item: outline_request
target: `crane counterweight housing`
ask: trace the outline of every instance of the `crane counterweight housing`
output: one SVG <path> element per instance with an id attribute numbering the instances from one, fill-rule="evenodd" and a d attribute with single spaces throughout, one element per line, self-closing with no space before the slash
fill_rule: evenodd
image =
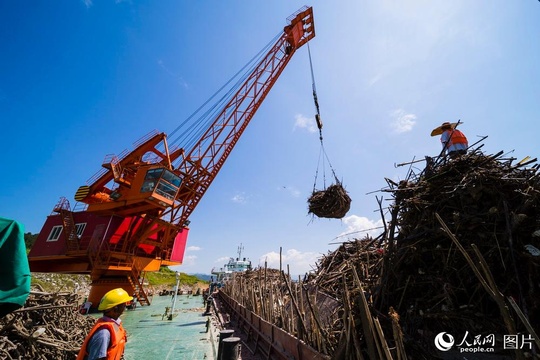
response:
<path id="1" fill-rule="evenodd" d="M 161 266 L 182 264 L 189 228 L 189 217 L 205 193 L 268 93 L 296 51 L 315 36 L 312 8 L 305 6 L 290 16 L 282 34 L 228 100 L 193 146 L 169 147 L 166 133 L 151 132 L 136 143 L 134 149 L 116 156 L 110 155 L 106 157 L 101 170 L 75 193 L 76 206 L 72 209 L 67 198 L 62 198 L 47 218 L 28 256 L 32 272 L 90 274 L 92 282 L 88 300 L 95 306 L 107 291 L 119 287 L 134 295 L 143 306 L 151 304 L 151 293 L 145 286 L 145 274 L 149 271 L 158 271 Z"/>

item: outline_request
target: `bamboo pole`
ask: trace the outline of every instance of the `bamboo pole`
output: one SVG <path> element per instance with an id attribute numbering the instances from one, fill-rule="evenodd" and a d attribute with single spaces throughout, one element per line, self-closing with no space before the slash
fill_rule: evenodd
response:
<path id="1" fill-rule="evenodd" d="M 258 314 L 262 317 L 260 318 L 266 319 L 265 316 L 265 309 L 263 305 L 262 294 L 263 290 L 261 289 L 263 288 L 262 285 L 261 272 L 259 271 L 257 272 L 258 282 L 258 296 L 259 308 L 260 310 Z"/>
<path id="2" fill-rule="evenodd" d="M 268 271 L 267 265 L 267 261 L 265 261 L 264 274 L 264 297 L 263 295 L 264 303 L 264 307 L 266 310 L 266 319 L 267 321 L 272 323 L 272 315 L 271 310 L 268 306 L 268 300 L 267 296 L 268 292 L 268 278 L 267 269 Z"/>
<path id="3" fill-rule="evenodd" d="M 351 301 L 349 296 L 349 292 L 347 286 L 346 278 L 345 274 L 342 274 L 343 292 L 344 297 L 343 301 L 344 307 L 344 315 L 348 321 L 349 336 L 347 340 L 348 340 L 348 345 L 352 337 L 352 343 L 354 346 L 353 348 L 355 357 L 354 358 L 359 360 L 363 360 L 363 357 L 361 353 L 361 348 L 356 331 L 356 327 L 353 314 L 352 316 Z"/>
<path id="4" fill-rule="evenodd" d="M 360 295 L 359 296 L 361 301 L 358 304 L 360 312 L 360 316 L 365 339 L 368 350 L 368 354 L 370 359 L 377 359 L 376 342 L 374 336 L 374 327 L 369 308 L 367 301 L 365 297 L 364 290 L 357 273 L 355 268 L 352 267 L 353 278 L 356 283 L 356 285 L 360 291 Z"/>
<path id="5" fill-rule="evenodd" d="M 300 328 L 294 320 L 294 313 L 292 307 L 290 307 L 287 316 L 289 319 L 288 323 L 290 324 L 290 329 L 291 333 L 294 333 L 296 327 L 298 329 Z M 286 280 L 291 288 L 292 290 L 292 283 L 291 281 L 289 264 L 287 264 L 287 276 Z M 298 304 L 298 299 L 296 295 L 296 291 L 291 291 L 291 297 L 292 299 L 293 297 Z M 302 320 L 302 314 L 299 308 L 298 318 Z M 308 335 L 307 331 L 304 337 Z"/>
<path id="6" fill-rule="evenodd" d="M 507 297 L 507 299 L 514 310 L 529 332 L 533 337 L 537 347 L 540 351 L 540 339 L 528 320 L 514 300 L 513 298 L 509 297 Z"/>
<path id="7" fill-rule="evenodd" d="M 403 338 L 403 333 L 401 328 L 399 324 L 399 314 L 390 306 L 389 314 L 392 324 L 393 335 L 396 345 L 397 360 L 407 360 L 407 356 L 404 345 Z"/>
<path id="8" fill-rule="evenodd" d="M 329 343 L 326 333 L 322 327 L 319 316 L 317 310 L 316 302 L 317 296 L 316 298 L 317 290 L 315 289 L 314 299 L 313 304 L 310 300 L 309 292 L 305 284 L 301 286 L 303 290 L 306 291 L 306 300 L 312 316 L 321 336 L 323 337 L 324 341 L 322 341 L 322 349 L 323 353 L 328 354 L 327 344 Z"/>
<path id="9" fill-rule="evenodd" d="M 491 297 L 495 300 L 507 329 L 510 335 L 516 335 L 516 328 L 507 306 L 502 295 L 496 285 L 491 273 L 487 267 L 485 260 L 478 250 L 478 248 L 473 244 L 471 245 L 476 254 L 479 259 L 479 264 L 484 274 L 482 274 L 469 255 L 453 233 L 451 232 L 438 213 L 434 213 L 436 217 L 443 229 L 462 253 L 471 268 L 479 280 L 482 285 Z M 516 349 L 515 354 L 517 360 L 521 360 L 525 357 L 522 352 Z"/>
<path id="10" fill-rule="evenodd" d="M 386 341 L 385 338 L 382 328 L 378 319 L 374 318 L 373 320 L 375 329 L 376 329 L 376 334 L 378 334 L 379 339 L 379 343 L 380 343 L 385 356 L 383 359 L 382 354 L 379 354 L 381 358 L 382 359 L 389 360 L 393 360 L 390 350 Z"/>
<path id="11" fill-rule="evenodd" d="M 298 306 L 293 296 L 291 294 L 291 300 L 295 310 L 296 314 L 300 319 L 301 329 L 299 327 L 298 332 L 298 337 L 300 340 L 304 340 L 303 338 L 303 334 L 307 333 L 307 330 L 305 324 L 300 316 Z M 288 291 L 290 295 L 291 291 L 290 287 L 285 278 L 284 281 Z M 282 270 L 281 274 L 283 278 L 286 276 Z"/>

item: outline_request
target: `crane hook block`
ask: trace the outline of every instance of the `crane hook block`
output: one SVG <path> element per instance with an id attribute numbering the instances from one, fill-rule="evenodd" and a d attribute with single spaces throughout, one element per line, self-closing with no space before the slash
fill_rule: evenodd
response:
<path id="1" fill-rule="evenodd" d="M 322 121 L 320 117 L 320 114 L 316 114 L 315 117 L 319 131 L 320 129 L 321 131 L 323 126 Z"/>

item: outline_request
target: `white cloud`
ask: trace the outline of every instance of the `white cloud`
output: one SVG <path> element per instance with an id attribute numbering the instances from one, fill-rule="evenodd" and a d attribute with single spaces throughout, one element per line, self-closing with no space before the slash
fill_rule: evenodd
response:
<path id="1" fill-rule="evenodd" d="M 183 261 L 181 265 L 171 266 L 169 266 L 169 269 L 173 271 L 183 272 L 186 273 L 193 269 L 193 267 L 197 265 L 198 256 L 194 255 L 184 255 Z"/>
<path id="2" fill-rule="evenodd" d="M 295 122 L 293 130 L 297 128 L 304 129 L 308 130 L 307 131 L 312 133 L 317 131 L 317 127 L 314 118 L 308 118 L 304 116 L 301 114 L 297 114 L 295 117 Z"/>
<path id="3" fill-rule="evenodd" d="M 241 204 L 245 204 L 247 202 L 247 198 L 245 195 L 245 193 L 236 193 L 231 199 L 233 202 Z"/>
<path id="4" fill-rule="evenodd" d="M 91 0 L 82 0 L 83 4 L 88 8 L 89 8 L 93 5 L 93 1 Z"/>
<path id="5" fill-rule="evenodd" d="M 393 119 L 391 125 L 395 132 L 400 133 L 407 132 L 411 131 L 416 123 L 415 119 L 418 118 L 413 114 L 408 114 L 402 109 L 397 109 L 390 114 Z"/>
<path id="6" fill-rule="evenodd" d="M 283 270 L 287 272 L 287 265 L 289 265 L 291 276 L 295 276 L 302 275 L 313 270 L 314 267 L 321 255 L 311 252 L 301 252 L 295 249 L 290 249 L 282 253 L 281 261 Z M 280 261 L 280 255 L 276 252 L 270 252 L 259 257 L 259 266 L 264 268 L 266 260 L 267 267 L 270 268 L 279 269 Z"/>
<path id="7" fill-rule="evenodd" d="M 195 265 L 196 261 L 198 257 L 195 255 L 188 255 L 184 256 L 183 262 L 180 268 L 181 269 L 176 271 L 182 271 L 182 268 L 185 266 L 190 266 Z"/>
<path id="8" fill-rule="evenodd" d="M 375 221 L 368 219 L 368 218 L 355 215 L 351 215 L 343 218 L 343 222 L 347 227 L 345 231 L 338 235 L 337 239 L 338 238 L 343 241 L 347 241 L 345 239 L 362 238 L 367 234 L 374 238 L 383 232 L 383 223 L 382 219 Z"/>
<path id="9" fill-rule="evenodd" d="M 190 246 L 185 249 L 188 251 L 199 251 L 203 248 L 196 246 Z"/>
<path id="10" fill-rule="evenodd" d="M 224 264 L 228 262 L 230 258 L 231 257 L 222 257 L 218 258 L 215 262 L 215 263 Z"/>

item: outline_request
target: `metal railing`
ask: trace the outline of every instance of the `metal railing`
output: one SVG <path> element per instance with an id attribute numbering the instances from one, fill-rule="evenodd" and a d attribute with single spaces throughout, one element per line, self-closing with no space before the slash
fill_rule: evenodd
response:
<path id="1" fill-rule="evenodd" d="M 245 345 L 254 354 L 258 352 L 263 354 L 266 359 L 287 360 L 293 359 L 298 360 L 315 360 L 319 359 L 330 360 L 329 356 L 320 353 L 302 341 L 278 327 L 266 321 L 231 298 L 223 292 L 219 291 L 218 296 L 222 303 L 231 314 L 231 320 L 236 321 L 239 327 L 248 334 L 248 339 Z"/>

